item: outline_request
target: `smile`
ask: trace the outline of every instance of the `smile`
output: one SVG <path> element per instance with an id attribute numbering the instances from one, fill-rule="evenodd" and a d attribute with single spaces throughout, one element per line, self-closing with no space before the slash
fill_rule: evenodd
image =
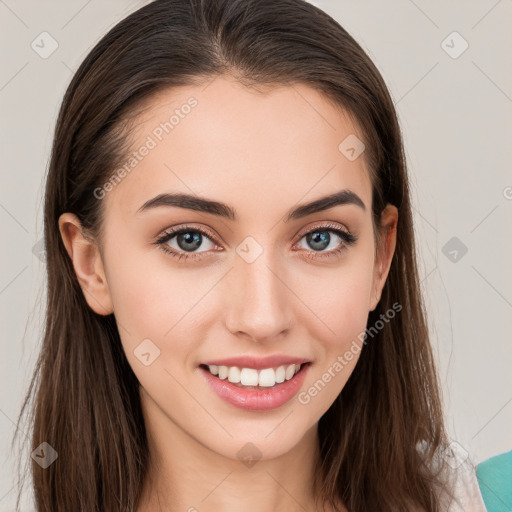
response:
<path id="1" fill-rule="evenodd" d="M 309 363 L 284 365 L 274 368 L 266 368 L 259 370 L 253 368 L 230 366 L 231 367 L 201 364 L 198 368 L 212 391 L 223 400 L 233 406 L 242 409 L 254 411 L 263 411 L 277 408 L 289 402 L 300 390 L 311 364 Z"/>
<path id="2" fill-rule="evenodd" d="M 291 364 L 289 365 L 282 365 L 278 367 L 259 370 L 252 368 L 240 368 L 236 366 L 230 366 L 204 365 L 212 375 L 216 376 L 222 380 L 226 379 L 233 384 L 237 384 L 241 387 L 271 387 L 289 380 L 299 371 L 302 365 L 298 364 Z"/>

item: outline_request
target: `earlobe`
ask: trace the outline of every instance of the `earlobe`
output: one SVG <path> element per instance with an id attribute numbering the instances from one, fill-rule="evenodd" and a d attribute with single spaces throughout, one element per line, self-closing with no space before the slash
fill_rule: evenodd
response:
<path id="1" fill-rule="evenodd" d="M 72 262 L 74 270 L 87 302 L 93 311 L 101 315 L 107 315 L 113 313 L 113 305 L 104 269 L 102 258 L 98 247 L 94 240 L 85 233 L 77 216 L 71 213 L 64 213 L 59 218 L 59 228 L 62 239 L 67 252 Z"/>
<path id="2" fill-rule="evenodd" d="M 371 300 L 371 306 L 370 311 L 373 311 L 379 303 L 381 294 L 388 276 L 396 246 L 398 215 L 398 210 L 394 205 L 388 204 L 381 214 L 381 242 L 377 248 L 377 252 L 374 270 L 374 275 Z"/>

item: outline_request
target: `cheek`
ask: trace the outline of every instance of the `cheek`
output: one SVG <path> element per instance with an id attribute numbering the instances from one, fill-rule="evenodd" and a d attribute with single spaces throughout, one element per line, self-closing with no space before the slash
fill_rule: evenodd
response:
<path id="1" fill-rule="evenodd" d="M 315 273 L 310 272 L 300 277 L 300 295 L 307 306 L 307 310 L 304 316 L 315 331 L 314 338 L 322 340 L 327 344 L 331 344 L 338 347 L 348 342 L 365 329 L 369 311 L 369 303 L 373 280 L 373 260 L 371 256 L 371 251 L 361 251 L 359 257 L 355 251 L 335 269 L 317 269 Z"/>
<path id="2" fill-rule="evenodd" d="M 198 329 L 201 324 L 200 316 L 204 316 L 204 308 L 214 308 L 211 297 L 215 284 L 222 276 L 213 270 L 203 269 L 180 268 L 176 263 L 169 262 L 165 254 L 159 254 L 155 251 L 150 255 L 128 250 L 109 273 L 109 285 L 114 306 L 114 312 L 125 351 L 129 357 L 137 346 L 145 339 L 151 339 L 161 351 L 160 362 L 169 357 L 170 352 L 174 359 L 181 351 L 185 360 L 191 352 L 194 342 L 193 324 Z M 173 350 L 168 352 L 171 344 Z"/>
<path id="3" fill-rule="evenodd" d="M 196 286 L 190 286 L 190 280 L 187 284 L 186 273 L 162 269 L 157 265 L 146 263 L 141 258 L 140 263 L 136 261 L 125 261 L 123 265 L 118 266 L 111 278 L 110 286 L 116 317 L 118 321 L 126 323 L 128 328 L 144 336 L 153 335 L 161 338 L 186 312 L 195 299 L 197 301 L 199 292 Z"/>
<path id="4" fill-rule="evenodd" d="M 352 373 L 360 356 L 369 312 L 369 299 L 372 282 L 373 263 L 371 258 L 352 259 L 333 272 L 318 275 L 316 280 L 311 280 L 303 290 L 308 299 L 306 302 L 311 310 L 304 313 L 302 323 L 308 326 L 309 337 L 317 341 L 315 353 L 316 363 L 316 371 L 311 373 L 305 383 L 302 392 L 296 397 L 302 411 L 309 416 L 311 422 L 316 421 L 331 405 L 342 390 Z"/>

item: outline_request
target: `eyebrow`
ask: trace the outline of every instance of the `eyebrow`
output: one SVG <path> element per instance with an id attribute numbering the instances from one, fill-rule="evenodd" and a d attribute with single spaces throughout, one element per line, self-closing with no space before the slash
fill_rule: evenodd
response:
<path id="1" fill-rule="evenodd" d="M 159 207 L 177 207 L 206 213 L 226 218 L 233 221 L 237 220 L 236 210 L 226 204 L 209 199 L 187 194 L 179 193 L 163 193 L 147 201 L 139 208 L 138 213 Z M 285 222 L 302 218 L 334 207 L 340 205 L 355 205 L 359 207 L 364 211 L 366 210 L 365 204 L 358 195 L 347 189 L 338 192 L 299 206 L 289 211 L 285 216 Z"/>

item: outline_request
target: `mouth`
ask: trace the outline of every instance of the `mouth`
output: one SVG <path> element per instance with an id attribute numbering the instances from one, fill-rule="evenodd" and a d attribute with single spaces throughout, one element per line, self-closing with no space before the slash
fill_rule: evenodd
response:
<path id="1" fill-rule="evenodd" d="M 299 364 L 289 364 L 261 369 L 235 366 L 213 365 L 201 364 L 198 366 L 220 381 L 226 381 L 239 388 L 250 390 L 258 390 L 278 388 L 282 385 L 294 378 L 298 374 L 304 372 L 306 367 L 311 365 L 311 361 Z"/>
<path id="2" fill-rule="evenodd" d="M 232 406 L 243 410 L 259 412 L 274 410 L 290 402 L 300 390 L 307 376 L 309 367 L 313 364 L 309 361 L 299 360 L 301 362 L 259 369 L 248 367 L 202 364 L 197 367 L 199 371 L 212 391 L 223 400 Z M 252 366 L 265 365 L 260 361 Z"/>

